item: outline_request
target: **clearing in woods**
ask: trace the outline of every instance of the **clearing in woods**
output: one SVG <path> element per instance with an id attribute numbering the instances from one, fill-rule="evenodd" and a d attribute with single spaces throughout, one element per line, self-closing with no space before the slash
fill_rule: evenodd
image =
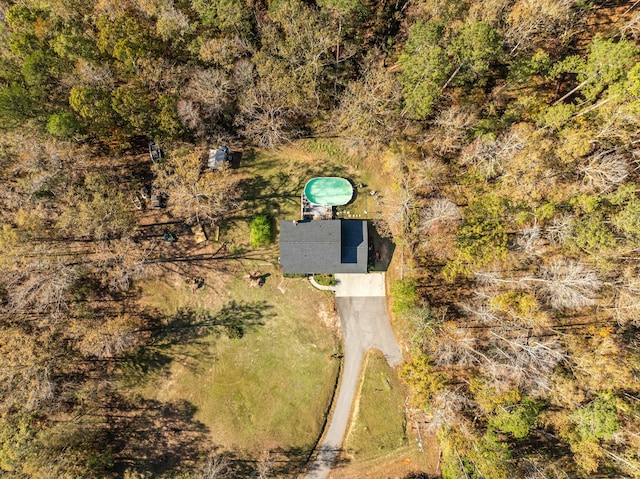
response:
<path id="1" fill-rule="evenodd" d="M 171 248 L 179 249 L 181 259 L 194 254 L 196 261 L 168 262 L 161 277 L 142 284 L 142 305 L 167 317 L 206 316 L 221 327 L 202 330 L 188 339 L 178 337 L 161 351 L 164 358 L 161 365 L 143 365 L 128 375 L 137 392 L 148 398 L 166 401 L 186 401 L 195 407 L 195 418 L 208 428 L 212 449 L 231 451 L 239 458 L 256 461 L 267 452 L 292 465 L 284 473 L 295 474 L 300 472 L 320 435 L 336 384 L 339 363 L 330 357 L 341 350 L 331 294 L 315 290 L 302 278 L 283 278 L 278 267 L 278 243 L 259 249 L 251 249 L 248 224 L 257 213 L 268 213 L 276 220 L 299 216 L 300 194 L 307 180 L 316 176 L 339 176 L 347 178 L 357 186 L 355 200 L 344 208 L 353 217 L 380 217 L 369 191 L 376 189 L 375 180 L 356 159 L 350 158 L 330 143 L 306 142 L 274 152 L 246 151 L 239 171 L 246 197 L 242 208 L 220 227 L 219 240 L 197 245 L 187 232 L 172 246 L 161 245 L 171 255 Z M 388 428 L 357 445 L 352 441 L 345 444 L 354 461 L 333 472 L 336 478 L 367 465 L 381 471 L 407 471 L 424 470 L 425 461 L 413 438 L 405 436 L 402 403 L 404 393 L 395 373 L 374 355 L 366 374 L 360 398 L 360 413 L 352 431 L 352 440 L 362 436 L 379 407 L 392 409 Z M 250 286 L 247 276 L 256 270 L 265 276 L 265 284 L 260 288 Z M 204 278 L 204 287 L 195 289 L 192 282 L 195 277 Z"/>

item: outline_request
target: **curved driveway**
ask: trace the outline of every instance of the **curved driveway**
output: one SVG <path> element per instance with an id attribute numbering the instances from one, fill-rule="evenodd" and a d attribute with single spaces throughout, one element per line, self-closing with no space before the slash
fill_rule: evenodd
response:
<path id="1" fill-rule="evenodd" d="M 403 358 L 389 321 L 387 310 L 384 273 L 370 273 L 368 274 L 336 274 L 336 304 L 341 321 L 344 343 L 344 362 L 339 393 L 330 424 L 319 450 L 316 460 L 307 474 L 306 479 L 323 479 L 327 477 L 341 448 L 350 415 L 352 402 L 356 393 L 361 363 L 367 349 L 374 348 L 381 350 L 390 366 L 395 366 L 401 363 Z"/>

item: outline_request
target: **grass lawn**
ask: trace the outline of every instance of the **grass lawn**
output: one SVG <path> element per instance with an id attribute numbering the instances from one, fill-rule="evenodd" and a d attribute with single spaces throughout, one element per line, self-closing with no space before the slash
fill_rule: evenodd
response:
<path id="1" fill-rule="evenodd" d="M 300 217 L 300 196 L 307 181 L 318 176 L 335 176 L 347 178 L 354 185 L 355 197 L 349 205 L 338 207 L 339 210 L 348 210 L 353 217 L 376 217 L 374 201 L 369 194 L 370 189 L 379 189 L 379 178 L 375 177 L 363 168 L 362 161 L 347 154 L 332 141 L 312 140 L 301 140 L 290 146 L 272 151 L 255 150 L 245 154 L 238 172 L 246 177 L 242 184 L 247 192 L 245 205 L 242 211 L 225 225 L 226 239 L 230 238 L 238 242 L 243 242 L 243 238 L 248 238 L 248 223 L 257 214 L 265 213 L 274 217 L 276 221 L 282 219 L 294 219 Z M 363 184 L 362 189 L 356 186 Z"/>
<path id="2" fill-rule="evenodd" d="M 327 357 L 339 350 L 339 343 L 334 331 L 319 314 L 330 309 L 330 296 L 313 289 L 305 279 L 284 279 L 275 268 L 262 265 L 262 274 L 269 274 L 262 288 L 251 288 L 241 273 L 228 277 L 225 285 L 193 291 L 186 285 L 171 285 L 163 281 L 152 281 L 143 286 L 143 304 L 170 316 L 181 308 L 209 312 L 215 318 L 224 316 L 231 319 L 243 330 L 240 338 L 232 339 L 224 334 L 209 334 L 171 345 L 162 352 L 166 358 L 160 371 L 152 371 L 136 379 L 142 386 L 137 389 L 146 397 L 166 401 L 186 400 L 196 407 L 195 419 L 207 425 L 214 444 L 246 457 L 255 457 L 264 451 L 277 449 L 286 450 L 311 448 L 319 436 L 335 384 L 338 364 Z"/>
<path id="3" fill-rule="evenodd" d="M 195 407 L 194 419 L 206 425 L 211 438 L 211 447 L 220 447 L 248 459 L 259 457 L 269 450 L 302 458 L 320 436 L 336 381 L 338 362 L 327 358 L 340 349 L 330 294 L 316 290 L 303 278 L 282 278 L 277 263 L 279 252 L 277 236 L 273 245 L 261 248 L 251 248 L 249 224 L 256 215 L 265 213 L 277 220 L 298 218 L 300 213 L 300 194 L 306 182 L 316 176 L 339 176 L 347 178 L 355 185 L 364 184 L 349 207 L 354 217 L 363 217 L 371 199 L 368 190 L 374 188 L 372 177 L 355 158 L 348 157 L 332 143 L 312 140 L 271 152 L 247 151 L 238 170 L 245 193 L 244 206 L 220 227 L 219 242 L 210 241 L 206 247 L 215 252 L 223 242 L 229 255 L 237 255 L 237 259 L 198 263 L 198 275 L 189 273 L 189 264 L 142 285 L 140 304 L 166 318 L 179 317 L 182 310 L 209 317 L 216 324 L 233 324 L 233 335 L 222 326 L 197 335 L 167 336 L 166 342 L 123 368 L 125 379 L 144 397 L 165 402 L 186 401 Z M 403 443 L 404 433 L 397 430 L 402 421 L 395 411 L 395 403 L 388 403 L 372 412 L 394 418 L 384 423 L 390 427 L 385 436 L 373 436 L 366 447 L 352 448 L 355 457 L 370 457 Z M 378 393 L 370 378 L 362 389 L 361 414 L 372 414 L 370 400 L 379 401 Z M 250 287 L 246 275 L 258 271 L 267 278 L 263 288 Z M 193 290 L 193 278 L 201 276 L 205 281 L 204 288 Z M 366 435 L 359 419 L 352 436 Z M 372 357 L 379 374 L 391 374 Z M 392 396 L 401 389 L 390 375 Z M 381 387 L 390 388 L 385 379 Z"/>
<path id="4" fill-rule="evenodd" d="M 368 353 L 363 365 L 364 369 L 364 376 L 359 398 L 355 423 L 350 430 L 346 440 L 346 451 L 356 461 L 365 461 L 389 453 L 406 445 L 404 403 L 406 392 L 396 373 L 390 368 L 381 352 L 377 351 Z"/>

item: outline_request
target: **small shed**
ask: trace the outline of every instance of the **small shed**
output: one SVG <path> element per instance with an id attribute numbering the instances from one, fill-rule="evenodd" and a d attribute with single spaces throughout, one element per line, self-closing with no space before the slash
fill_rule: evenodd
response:
<path id="1" fill-rule="evenodd" d="M 232 162 L 232 155 L 227 146 L 217 148 L 213 148 L 209 150 L 208 167 L 213 170 L 216 170 L 222 167 L 225 162 Z"/>

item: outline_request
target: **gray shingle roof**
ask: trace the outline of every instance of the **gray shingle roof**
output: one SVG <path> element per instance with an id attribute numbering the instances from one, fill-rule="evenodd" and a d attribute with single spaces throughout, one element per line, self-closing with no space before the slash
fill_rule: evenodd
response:
<path id="1" fill-rule="evenodd" d="M 284 274 L 328 273 L 367 273 L 368 238 L 366 221 L 352 220 L 329 220 L 301 221 L 281 220 L 280 225 L 280 259 Z"/>

